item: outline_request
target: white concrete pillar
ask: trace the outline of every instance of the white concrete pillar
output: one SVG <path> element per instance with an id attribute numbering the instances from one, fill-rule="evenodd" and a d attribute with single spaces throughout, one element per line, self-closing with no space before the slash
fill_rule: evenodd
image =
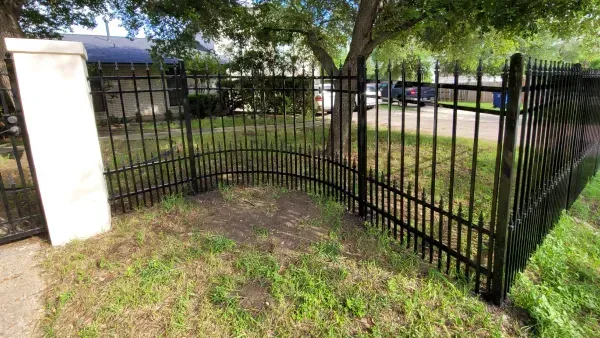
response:
<path id="1" fill-rule="evenodd" d="M 86 238 L 110 229 L 111 217 L 100 149 L 86 67 L 87 54 L 82 43 L 61 41 L 5 38 L 7 49 L 13 56 L 23 111 L 31 148 L 31 152 L 38 180 L 38 184 L 50 238 L 53 245 L 62 245 L 76 238 Z"/>

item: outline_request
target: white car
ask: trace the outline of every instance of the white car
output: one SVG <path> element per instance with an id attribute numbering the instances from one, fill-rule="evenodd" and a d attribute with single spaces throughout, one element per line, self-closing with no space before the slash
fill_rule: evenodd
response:
<path id="1" fill-rule="evenodd" d="M 336 103 L 339 102 L 339 98 L 337 96 L 338 92 L 334 93 L 333 98 L 331 96 L 331 84 L 323 84 L 323 88 L 319 88 L 319 93 L 315 97 L 315 101 L 317 109 L 321 111 L 327 112 L 331 112 L 332 103 Z M 381 96 L 381 92 L 377 90 L 376 84 L 367 84 L 366 91 L 366 103 L 367 109 L 370 109 L 377 105 L 378 98 L 382 97 Z M 355 106 L 357 106 L 357 98 L 355 95 Z"/>

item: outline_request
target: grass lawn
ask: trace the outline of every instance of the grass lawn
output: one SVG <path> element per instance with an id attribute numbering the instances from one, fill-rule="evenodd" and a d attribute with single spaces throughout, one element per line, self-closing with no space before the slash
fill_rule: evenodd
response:
<path id="1" fill-rule="evenodd" d="M 244 124 L 245 124 L 247 128 L 254 127 L 254 121 L 256 121 L 258 127 L 265 125 L 284 124 L 282 123 L 294 124 L 294 118 L 297 124 L 302 124 L 304 117 L 300 116 L 287 115 L 284 119 L 283 115 L 278 116 L 268 115 L 265 117 L 258 114 L 256 120 L 252 119 L 252 114 L 248 113 L 245 117 L 241 114 L 234 116 L 221 116 L 212 118 L 212 124 L 213 128 L 218 128 L 238 126 L 243 128 Z M 174 121 L 169 124 L 165 121 L 157 121 L 156 130 L 160 132 L 167 132 L 169 127 L 173 130 L 180 130 L 180 121 Z M 197 131 L 202 125 L 202 129 L 211 129 L 211 118 L 204 118 L 202 119 L 192 118 L 192 130 Z M 153 122 L 144 122 L 143 125 L 144 132 L 154 132 L 154 126 Z M 128 122 L 128 128 L 139 132 L 139 124 L 136 122 Z M 305 116 L 306 123 L 312 123 L 312 116 Z M 321 116 L 316 116 L 314 120 L 318 121 L 322 120 Z"/>
<path id="2" fill-rule="evenodd" d="M 460 138 L 456 139 L 456 154 L 454 164 L 454 183 L 451 185 L 452 141 L 450 137 L 437 137 L 437 144 L 435 170 L 435 204 L 440 207 L 440 199 L 444 199 L 443 209 L 448 211 L 452 202 L 454 216 L 459 214 L 459 208 L 462 204 L 461 217 L 477 222 L 481 213 L 484 222 L 483 227 L 490 229 L 492 193 L 496 156 L 496 143 L 480 140 L 478 145 L 477 170 L 474 181 L 472 213 L 470 213 L 471 179 L 473 152 L 473 140 Z M 404 157 L 402 157 L 402 133 L 394 129 L 391 133 L 390 164 L 390 180 L 395 180 L 399 189 L 408 193 L 410 184 L 410 194 L 431 201 L 431 192 L 433 172 L 433 136 L 424 134 L 420 136 L 417 149 L 417 136 L 412 133 L 405 133 Z M 154 185 L 159 186 L 161 182 L 161 170 L 166 181 L 174 182 L 176 177 L 180 179 L 185 172 L 178 165 L 185 166 L 186 160 L 169 162 L 145 170 L 126 171 L 119 174 L 119 180 L 112 174 L 109 180 L 109 193 L 116 195 L 123 192 L 140 190 L 142 186 Z M 444 218 L 441 226 L 455 229 L 450 231 L 453 235 L 438 239 L 447 243 L 462 254 L 468 254 L 474 262 L 479 256 L 483 261 L 483 266 L 487 266 L 487 246 L 490 240 L 487 234 L 482 235 L 482 254 L 478 256 L 478 235 L 469 235 L 470 227 L 457 227 Z M 276 133 L 271 129 L 265 135 L 264 130 L 259 127 L 256 133 L 253 127 L 248 129 L 248 133 L 216 133 L 212 135 L 205 135 L 194 134 L 195 144 L 204 144 L 205 152 L 212 150 L 212 136 L 214 136 L 217 149 L 225 144 L 229 147 L 234 138 L 242 145 L 246 140 L 261 143 L 274 143 Z M 387 180 L 386 175 L 381 173 L 387 170 L 387 129 L 379 128 L 379 138 L 372 127 L 368 132 L 368 166 L 374 170 L 378 167 L 380 174 L 379 181 Z M 295 136 L 291 127 L 287 129 L 287 136 L 280 127 L 277 133 L 277 144 L 284 143 L 293 149 L 293 145 L 311 145 L 314 137 L 316 145 L 320 147 L 328 136 L 328 129 L 317 126 L 313 129 L 307 126 L 307 134 L 303 133 L 302 129 L 297 129 Z M 202 161 L 198 161 L 198 170 L 203 173 L 216 171 L 217 165 L 232 168 L 239 162 L 242 169 L 245 165 L 245 155 L 240 153 L 233 156 L 206 155 L 202 157 Z M 408 200 L 399 198 L 397 202 L 398 218 L 413 225 L 415 210 L 422 216 L 422 207 L 411 204 L 411 218 L 409 219 Z M 128 166 L 127 145 L 124 140 L 115 143 L 119 166 Z M 137 196 L 115 202 L 115 207 L 119 210 L 121 202 L 133 208 L 149 203 L 150 197 L 144 200 Z M 254 153 L 250 158 L 249 163 L 263 163 L 280 172 L 285 170 L 285 165 L 272 165 Z M 134 141 L 129 143 L 134 154 L 132 162 L 137 163 L 142 158 L 140 141 Z M 103 141 L 102 148 L 107 163 L 113 168 L 109 141 Z M 435 214 L 433 222 L 421 222 L 428 233 L 437 228 L 440 219 Z M 357 159 L 356 129 L 353 129 L 351 159 Z M 373 202 L 382 205 L 381 189 L 373 188 Z M 148 154 L 156 155 L 156 145 L 153 141 L 146 144 Z M 161 152 L 169 149 L 169 141 L 163 138 L 160 142 Z M 185 138 L 180 136 L 173 139 L 175 144 L 184 144 Z M 449 201 L 450 190 L 453 186 L 453 200 Z M 379 153 L 374 152 L 379 143 Z M 174 149 L 186 149 L 178 145 Z M 121 182 L 121 189 L 117 186 Z"/>
<path id="3" fill-rule="evenodd" d="M 456 104 L 460 109 L 461 105 L 463 107 L 476 108 L 476 102 L 464 101 L 460 101 Z M 487 102 L 481 102 L 480 104 L 480 108 L 484 109 L 488 109 L 495 110 L 499 111 L 499 108 L 493 107 L 493 103 Z M 440 101 L 439 104 L 445 104 L 452 105 L 455 103 L 452 101 Z"/>
<path id="4" fill-rule="evenodd" d="M 429 196 L 433 165 L 433 136 L 424 133 L 420 135 L 418 150 L 416 133 L 407 132 L 405 136 L 404 155 L 402 157 L 402 133 L 397 130 L 392 130 L 391 137 L 390 157 L 391 179 L 397 181 L 399 186 L 404 181 L 404 190 L 411 184 L 412 190 L 421 193 L 424 188 Z M 296 145 L 312 146 L 313 136 L 317 148 L 323 148 L 329 133 L 328 125 L 324 128 L 318 124 L 313 128 L 312 123 L 306 122 L 306 134 L 304 134 L 302 123 L 297 122 L 296 132 L 291 128 L 284 129 L 280 127 L 276 131 L 271 127 L 265 134 L 263 126 L 258 125 L 256 133 L 253 126 L 248 125 L 246 134 L 241 129 L 235 134 L 231 132 L 209 134 L 204 133 L 202 138 L 198 132 L 194 132 L 194 142 L 197 146 L 202 144 L 207 152 L 213 148 L 213 135 L 216 148 L 225 148 L 236 142 L 242 145 L 246 142 L 267 144 L 271 147 L 283 143 L 292 148 Z M 485 218 L 489 217 L 496 156 L 496 143 L 479 139 L 475 186 L 474 210 L 476 217 L 481 211 Z M 466 207 L 469 200 L 470 192 L 471 168 L 473 156 L 473 139 L 457 138 L 456 145 L 454 195 L 456 207 L 461 203 Z M 436 193 L 435 200 L 439 201 L 442 195 L 447 202 L 449 194 L 452 141 L 450 137 L 438 136 L 436 153 Z M 374 170 L 378 167 L 380 174 L 387 170 L 388 132 L 385 127 L 379 127 L 379 137 L 373 128 L 369 127 L 367 137 L 368 166 Z M 151 158 L 170 149 L 169 140 L 164 138 L 157 142 L 153 139 L 146 141 L 146 157 Z M 114 141 L 118 168 L 129 165 L 128 146 L 125 140 Z M 144 159 L 142 141 L 130 141 L 129 146 L 132 152 L 132 162 L 137 163 Z M 110 168 L 114 168 L 110 140 L 101 140 L 101 148 L 104 160 Z M 173 139 L 173 149 L 182 153 L 185 148 L 185 136 L 175 135 Z M 354 125 L 352 137 L 351 159 L 358 160 L 356 124 Z M 415 177 L 419 175 L 419 187 L 415 190 Z M 141 173 L 143 181 L 149 173 L 145 171 Z M 164 170 L 171 170 L 166 164 Z M 113 186 L 117 183 L 113 178 Z M 379 150 L 376 154 L 376 144 Z M 128 185 L 133 189 L 133 184 Z"/>
<path id="5" fill-rule="evenodd" d="M 123 336 L 298 337 L 379 337 L 478 337 L 521 336 L 526 334 L 517 318 L 486 303 L 471 293 L 471 285 L 451 280 L 371 227 L 346 214 L 340 204 L 319 197 L 267 187 L 245 188 L 221 187 L 221 190 L 189 198 L 170 197 L 154 207 L 115 217 L 112 231 L 85 241 L 76 241 L 60 248 L 47 249 L 44 265 L 49 286 L 46 291 L 46 312 L 42 327 L 48 337 L 80 336 L 85 337 Z"/>
<path id="6" fill-rule="evenodd" d="M 570 210 L 564 213 L 555 229 L 551 232 L 531 259 L 526 271 L 518 276 L 510 296 L 515 305 L 525 309 L 535 321 L 534 328 L 537 335 L 549 337 L 597 337 L 600 332 L 600 175 L 597 175 L 586 188 Z"/>

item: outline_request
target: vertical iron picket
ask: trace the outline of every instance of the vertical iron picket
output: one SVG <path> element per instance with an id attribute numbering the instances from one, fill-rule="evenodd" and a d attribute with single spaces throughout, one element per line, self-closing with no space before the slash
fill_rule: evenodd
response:
<path id="1" fill-rule="evenodd" d="M 367 127 L 366 104 L 366 97 L 365 93 L 366 89 L 366 76 L 365 57 L 359 56 L 357 64 L 357 77 L 358 99 L 358 174 L 359 214 L 362 218 L 366 217 L 366 211 L 367 193 L 366 189 L 367 157 Z"/>
<path id="2" fill-rule="evenodd" d="M 194 144 L 192 131 L 191 116 L 188 94 L 187 83 L 187 74 L 184 62 L 180 62 L 181 83 L 185 85 L 185 94 L 182 99 L 184 111 L 185 128 L 187 144 L 187 156 L 184 151 L 184 157 L 188 157 L 189 169 L 188 178 L 191 184 L 191 191 L 193 195 L 199 192 L 196 164 L 196 160 L 194 148 Z"/>

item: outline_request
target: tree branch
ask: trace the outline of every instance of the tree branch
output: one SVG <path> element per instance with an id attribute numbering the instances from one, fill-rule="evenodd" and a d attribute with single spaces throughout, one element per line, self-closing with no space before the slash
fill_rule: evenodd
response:
<path id="1" fill-rule="evenodd" d="M 305 36 L 308 45 L 319 62 L 320 62 L 323 69 L 328 72 L 333 72 L 329 75 L 336 75 L 339 71 L 338 66 L 337 68 L 333 59 L 326 50 L 320 43 L 320 39 L 316 32 L 302 29 L 298 28 L 288 28 L 268 27 L 264 29 L 275 31 L 281 31 L 301 34 Z"/>
<path id="2" fill-rule="evenodd" d="M 351 59 L 355 59 L 360 54 L 363 49 L 365 44 L 370 40 L 371 34 L 377 15 L 380 0 L 372 0 L 370 1 L 362 1 L 360 2 L 353 30 L 348 54 L 346 60 Z"/>
<path id="3" fill-rule="evenodd" d="M 367 55 L 371 53 L 376 47 L 383 43 L 396 37 L 402 33 L 404 33 L 404 31 L 413 27 L 424 19 L 426 16 L 424 13 L 417 18 L 405 22 L 399 27 L 393 31 L 390 31 L 379 34 L 376 38 L 372 39 L 365 44 L 362 50 L 362 54 L 366 54 Z"/>
<path id="4" fill-rule="evenodd" d="M 309 33 L 308 31 L 298 28 L 286 28 L 270 27 L 266 27 L 265 30 L 276 31 L 290 32 L 295 33 L 299 33 L 304 35 L 308 35 Z"/>

